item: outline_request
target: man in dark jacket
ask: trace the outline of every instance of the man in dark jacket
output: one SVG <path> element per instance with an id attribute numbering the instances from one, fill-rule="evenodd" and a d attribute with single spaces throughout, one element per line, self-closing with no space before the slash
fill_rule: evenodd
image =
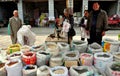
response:
<path id="1" fill-rule="evenodd" d="M 90 43 L 96 42 L 100 44 L 101 46 L 102 36 L 106 35 L 105 34 L 105 32 L 107 28 L 108 22 L 108 18 L 107 14 L 104 10 L 100 9 L 100 6 L 98 2 L 94 2 L 96 3 L 93 3 L 93 9 L 90 13 L 88 19 L 87 25 L 86 29 L 88 34 L 90 34 Z"/>

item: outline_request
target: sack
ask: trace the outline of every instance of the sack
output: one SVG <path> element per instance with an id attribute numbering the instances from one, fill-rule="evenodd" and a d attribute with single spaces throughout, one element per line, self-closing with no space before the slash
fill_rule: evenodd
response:
<path id="1" fill-rule="evenodd" d="M 7 76 L 7 73 L 5 69 L 5 63 L 0 63 L 0 67 L 1 65 L 0 70 L 0 76 Z"/>
<path id="2" fill-rule="evenodd" d="M 113 55 L 109 53 L 99 52 L 101 53 L 95 53 L 94 56 L 94 65 L 97 69 L 102 71 L 102 72 L 106 70 L 107 67 L 105 66 L 109 65 L 107 64 L 113 62 Z"/>
<path id="3" fill-rule="evenodd" d="M 36 76 L 37 74 L 37 66 L 35 65 L 28 65 L 24 66 L 22 70 L 23 76 Z"/>
<path id="4" fill-rule="evenodd" d="M 90 53 L 94 54 L 100 52 L 104 51 L 103 50 L 102 46 L 101 46 L 97 43 L 95 42 L 93 43 L 89 45 L 88 44 L 88 48 L 87 52 Z"/>
<path id="5" fill-rule="evenodd" d="M 70 36 L 75 36 L 76 35 L 76 31 L 72 28 L 70 28 L 68 34 Z"/>
<path id="6" fill-rule="evenodd" d="M 7 26 L 8 34 L 9 36 L 11 33 L 10 27 L 10 23 L 8 23 L 8 28 Z"/>
<path id="7" fill-rule="evenodd" d="M 68 76 L 68 69 L 66 67 L 62 66 L 55 66 L 57 67 L 50 68 L 50 72 L 51 76 Z"/>
<path id="8" fill-rule="evenodd" d="M 86 52 L 88 43 L 86 41 L 82 41 L 76 40 L 75 42 L 75 39 L 72 43 L 72 48 L 73 46 L 74 50 L 78 50 L 80 52 L 78 53 L 82 53 Z"/>
<path id="9" fill-rule="evenodd" d="M 45 65 L 40 67 L 37 69 L 37 76 L 50 76 L 50 74 L 49 67 Z"/>
<path id="10" fill-rule="evenodd" d="M 6 70 L 7 72 L 7 76 L 22 76 L 22 68 L 23 66 L 21 60 L 17 59 L 17 61 L 15 58 L 14 60 L 8 61 L 5 65 Z"/>

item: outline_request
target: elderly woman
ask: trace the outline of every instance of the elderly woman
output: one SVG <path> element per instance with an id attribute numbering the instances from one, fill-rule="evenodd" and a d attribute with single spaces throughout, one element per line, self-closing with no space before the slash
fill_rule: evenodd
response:
<path id="1" fill-rule="evenodd" d="M 26 45 L 30 46 L 34 45 L 35 40 L 35 36 L 36 36 L 31 30 L 31 26 L 29 25 L 24 25 L 18 30 L 17 35 L 18 43 L 20 43 L 22 45 Z"/>
<path id="2" fill-rule="evenodd" d="M 68 33 L 68 44 L 71 44 L 71 42 L 73 38 L 73 35 L 74 37 L 76 33 L 75 32 L 74 27 L 73 29 L 74 23 L 74 19 L 72 14 L 70 14 L 70 9 L 66 8 L 65 10 L 64 8 L 64 21 L 68 21 L 66 22 L 70 23 L 70 27 Z"/>

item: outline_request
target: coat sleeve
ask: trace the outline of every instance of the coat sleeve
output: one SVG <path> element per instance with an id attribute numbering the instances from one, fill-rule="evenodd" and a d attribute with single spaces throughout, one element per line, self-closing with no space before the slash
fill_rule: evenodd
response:
<path id="1" fill-rule="evenodd" d="M 109 30 L 108 29 L 108 17 L 106 12 L 104 10 L 104 16 L 103 21 L 104 19 L 103 24 L 103 31 Z"/>
<path id="2" fill-rule="evenodd" d="M 12 36 L 13 32 L 13 28 L 12 23 L 12 19 L 10 17 L 9 21 L 10 27 L 10 33 Z"/>
<path id="3" fill-rule="evenodd" d="M 72 29 L 74 25 L 74 20 L 73 15 L 68 16 L 71 17 L 69 19 L 71 26 Z"/>
<path id="4" fill-rule="evenodd" d="M 79 27 L 84 26 L 84 18 L 82 18 L 79 24 Z"/>

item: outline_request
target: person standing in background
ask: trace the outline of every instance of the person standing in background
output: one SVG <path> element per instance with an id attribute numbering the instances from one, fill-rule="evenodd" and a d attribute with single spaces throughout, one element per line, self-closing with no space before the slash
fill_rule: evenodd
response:
<path id="1" fill-rule="evenodd" d="M 87 27 L 86 28 L 87 31 L 86 31 L 89 35 L 90 33 L 90 44 L 94 42 L 96 42 L 101 45 L 102 37 L 103 36 L 105 35 L 105 31 L 107 30 L 108 21 L 108 17 L 106 12 L 104 10 L 100 9 L 100 4 L 98 2 L 94 2 L 93 5 L 93 9 L 90 13 L 88 17 Z"/>
<path id="2" fill-rule="evenodd" d="M 86 31 L 85 27 L 86 29 L 88 17 L 89 13 L 88 10 L 84 10 L 84 15 L 81 20 L 79 26 L 80 26 L 81 36 L 81 41 L 82 39 L 84 41 L 86 37 L 88 42 L 89 42 L 89 38 L 88 40 L 89 36 L 90 35 L 87 35 Z"/>
<path id="3" fill-rule="evenodd" d="M 21 26 L 22 26 L 22 22 L 18 15 L 18 10 L 14 10 L 13 13 L 13 18 L 12 16 L 9 20 L 10 28 L 10 34 L 12 42 L 12 44 L 18 43 L 17 42 L 17 33 Z"/>
<path id="4" fill-rule="evenodd" d="M 64 12 L 63 21 L 67 21 L 70 25 L 70 27 L 68 33 L 68 44 L 71 44 L 71 42 L 73 38 L 74 35 L 75 37 L 76 33 L 73 27 L 74 25 L 74 19 L 72 14 L 70 14 L 70 10 L 71 9 L 67 8 L 63 10 L 65 11 Z"/>

